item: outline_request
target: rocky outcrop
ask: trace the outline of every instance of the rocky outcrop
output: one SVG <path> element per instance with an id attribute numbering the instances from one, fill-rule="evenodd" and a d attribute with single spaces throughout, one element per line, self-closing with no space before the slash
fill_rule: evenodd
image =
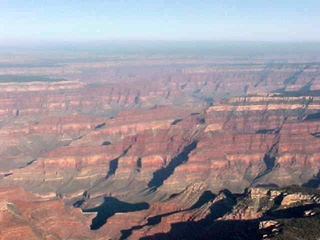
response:
<path id="1" fill-rule="evenodd" d="M 287 210 L 297 208 L 303 217 L 317 216 L 317 211 L 308 207 L 319 204 L 317 195 L 266 187 L 275 186 L 299 185 L 319 187 L 320 126 L 319 65 L 315 63 L 284 64 L 282 60 L 258 59 L 251 60 L 174 58 L 166 61 L 160 57 L 153 59 L 140 59 L 130 60 L 66 63 L 60 66 L 27 68 L 23 67 L 0 68 L 1 73 L 32 74 L 46 73 L 60 79 L 37 80 L 36 76 L 21 77 L 19 81 L 9 81 L 1 76 L 0 116 L 0 185 L 8 187 L 19 186 L 33 193 L 28 195 L 32 200 L 25 201 L 12 198 L 3 200 L 0 205 L 8 224 L 2 235 L 17 239 L 24 231 L 32 239 L 42 238 L 63 239 L 67 236 L 72 239 L 110 237 L 117 239 L 132 239 L 168 236 L 178 239 L 188 236 L 203 239 L 216 235 L 218 239 L 224 239 L 224 234 L 240 232 L 244 239 L 258 239 L 264 230 L 268 237 L 273 228 L 275 219 L 291 215 Z M 58 228 L 66 221 L 73 224 L 75 231 L 65 230 L 59 233 Z M 109 204 L 116 207 L 110 212 L 105 209 Z M 197 228 L 205 229 L 199 234 L 194 234 Z M 39 211 L 33 208 L 37 204 Z"/>
<path id="2" fill-rule="evenodd" d="M 139 192 L 149 192 L 150 199 L 167 197 L 184 189 L 192 182 L 199 181 L 205 182 L 210 190 L 216 193 L 225 188 L 240 193 L 249 186 L 273 184 L 281 186 L 306 183 L 316 175 L 320 167 L 318 159 L 320 142 L 317 136 L 319 122 L 315 116 L 319 100 L 316 96 L 309 96 L 292 97 L 280 94 L 269 94 L 267 95 L 232 98 L 224 103 L 217 103 L 204 112 L 197 114 L 169 107 L 159 107 L 148 110 L 126 111 L 111 119 L 76 116 L 70 117 L 51 117 L 29 127 L 27 134 L 40 134 L 46 131 L 56 136 L 55 146 L 24 168 L 12 171 L 1 183 L 7 185 L 18 184 L 38 193 L 54 192 L 69 199 L 82 196 L 85 191 L 92 198 L 112 194 L 126 198 L 130 196 L 142 202 Z M 33 177 L 35 171 L 38 177 Z M 261 106 L 257 110 L 255 106 Z"/>
<path id="3" fill-rule="evenodd" d="M 230 199 L 222 192 L 217 196 L 206 190 L 206 185 L 202 182 L 198 182 L 193 184 L 192 184 L 180 193 L 172 196 L 166 200 L 151 204 L 149 209 L 135 213 L 117 214 L 107 220 L 106 224 L 101 227 L 103 229 L 116 239 L 138 239 L 142 237 L 151 236 L 158 233 L 167 233 L 171 230 L 171 225 L 176 223 L 188 221 L 201 221 L 202 219 L 209 218 L 212 220 L 227 211 L 234 201 Z"/>
<path id="4" fill-rule="evenodd" d="M 80 209 L 65 206 L 61 200 L 57 199 L 44 199 L 31 194 L 19 188 L 2 188 L 0 191 L 0 229 L 1 239 L 5 240 L 28 239 L 32 240 L 41 239 L 105 239 L 106 235 L 103 233 L 91 232 L 88 226 L 95 215 L 83 215 Z"/>
<path id="5" fill-rule="evenodd" d="M 107 220 L 107 223 L 100 228 L 108 232 L 115 239 L 207 239 L 213 237 L 217 237 L 220 239 L 267 239 L 279 236 L 290 227 L 290 219 L 297 218 L 301 221 L 308 221 L 309 218 L 316 222 L 320 204 L 314 198 L 320 194 L 318 193 L 309 194 L 308 189 L 302 189 L 298 187 L 280 188 L 251 188 L 241 195 L 234 195 L 225 190 L 220 192 L 218 195 L 208 194 L 203 183 L 199 183 L 190 186 L 180 193 L 171 197 L 169 200 L 159 202 L 151 205 L 149 209 L 140 212 L 117 214 Z M 302 201 L 294 205 L 286 206 L 283 205 L 283 196 L 298 195 Z M 124 226 L 129 226 L 125 230 L 121 230 Z"/>

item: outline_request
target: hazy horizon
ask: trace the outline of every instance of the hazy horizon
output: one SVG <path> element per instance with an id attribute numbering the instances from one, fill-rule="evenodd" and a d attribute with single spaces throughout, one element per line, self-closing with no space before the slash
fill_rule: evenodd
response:
<path id="1" fill-rule="evenodd" d="M 248 41 L 92 41 L 90 42 L 46 42 L 3 45 L 0 44 L 0 53 L 3 54 L 14 55 L 25 54 L 29 55 L 33 53 L 38 54 L 50 54 L 57 55 L 70 52 L 72 54 L 77 53 L 98 54 L 157 54 L 168 54 L 210 56 L 257 56 L 277 54 L 279 55 L 288 54 L 306 54 L 311 56 L 315 56 L 320 53 L 320 42 L 270 42 Z"/>
<path id="2" fill-rule="evenodd" d="M 111 0 L 105 1 L 96 0 L 88 1 L 77 1 L 47 0 L 41 1 L 5 0 L 0 2 L 1 13 L 0 26 L 1 33 L 0 42 L 1 46 L 26 44 L 104 42 L 139 41 L 240 41 L 285 42 L 315 42 L 320 41 L 320 29 L 316 26 L 320 21 L 320 2 L 316 0 L 304 2 L 296 0 L 254 0 L 244 0 L 240 2 L 235 0 L 201 1 L 171 1 L 167 0 L 149 1 L 145 0 L 135 1 L 129 0 L 115 1 Z"/>

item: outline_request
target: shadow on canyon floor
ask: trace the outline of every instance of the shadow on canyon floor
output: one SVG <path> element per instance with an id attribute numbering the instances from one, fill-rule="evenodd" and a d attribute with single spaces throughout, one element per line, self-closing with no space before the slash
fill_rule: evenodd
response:
<path id="1" fill-rule="evenodd" d="M 210 208 L 210 214 L 206 218 L 202 220 L 197 222 L 189 221 L 184 223 L 174 224 L 171 225 L 172 229 L 175 232 L 172 234 L 160 234 L 158 238 L 158 236 L 151 237 L 150 239 L 186 239 L 185 236 L 191 237 L 192 240 L 196 232 L 201 232 L 203 228 L 210 225 L 214 220 L 219 218 L 226 214 L 227 212 L 231 211 L 232 206 L 227 206 L 223 199 L 213 204 Z M 160 223 L 163 218 L 177 213 L 186 212 L 196 209 L 210 202 L 216 197 L 213 193 L 209 191 L 205 191 L 196 203 L 188 209 L 183 211 L 175 211 L 163 214 L 150 217 L 147 219 L 147 223 L 143 225 L 133 227 L 129 229 L 123 230 L 121 231 L 122 235 L 120 239 L 127 239 L 131 235 L 134 230 L 138 230 L 143 228 L 147 226 L 154 226 Z M 182 231 L 187 231 L 187 235 L 184 235 L 185 232 L 182 235 L 176 234 L 176 230 L 178 233 L 180 228 L 182 228 Z M 223 190 L 224 194 L 228 195 L 231 194 L 228 190 Z M 174 228 L 177 227 L 177 230 Z"/>
<path id="2" fill-rule="evenodd" d="M 149 187 L 151 191 L 155 191 L 161 186 L 162 186 L 164 181 L 171 176 L 176 167 L 188 161 L 188 157 L 189 153 L 195 149 L 197 145 L 196 141 L 190 144 L 184 148 L 182 152 L 170 161 L 170 163 L 165 167 L 160 169 L 153 173 L 153 177 L 148 184 L 148 188 Z"/>
<path id="3" fill-rule="evenodd" d="M 171 224 L 171 228 L 168 233 L 154 234 L 156 235 L 141 238 L 141 240 L 169 240 L 180 239 L 189 240 L 187 239 L 200 240 L 214 239 L 225 240 L 253 240 L 262 239 L 263 235 L 267 233 L 270 236 L 274 235 L 272 228 L 259 230 L 259 222 L 262 220 L 275 219 L 276 221 L 296 219 L 310 219 L 308 218 L 304 218 L 304 211 L 318 208 L 320 204 L 311 204 L 311 205 L 296 207 L 282 210 L 278 210 L 271 213 L 265 214 L 262 218 L 253 220 L 227 220 L 225 221 L 215 220 L 210 217 L 196 222 L 190 221 Z M 282 234 L 282 228 L 279 228 L 278 233 Z"/>
<path id="4" fill-rule="evenodd" d="M 170 232 L 166 233 L 158 234 L 151 236 L 141 238 L 141 240 L 147 240 L 164 239 L 168 240 L 181 239 L 190 239 L 205 240 L 209 239 L 230 240 L 254 240 L 261 239 L 262 235 L 258 233 L 259 226 L 259 222 L 255 220 L 253 221 L 238 221 L 234 220 L 230 221 L 209 221 L 207 219 L 196 222 L 191 221 L 189 222 L 184 222 L 172 224 Z"/>
<path id="5" fill-rule="evenodd" d="M 320 185 L 320 170 L 319 170 L 316 176 L 315 176 L 307 182 L 302 185 L 303 187 L 314 188 L 318 188 Z"/>
<path id="6" fill-rule="evenodd" d="M 97 215 L 92 221 L 91 227 L 90 225 L 91 230 L 96 230 L 103 226 L 107 221 L 108 219 L 109 218 L 117 213 L 124 213 L 138 211 L 144 210 L 149 208 L 149 204 L 144 202 L 142 203 L 137 203 L 133 204 L 121 201 L 116 198 L 112 197 L 105 197 L 104 199 L 104 203 L 98 207 L 86 210 L 83 210 L 83 212 L 97 212 Z"/>

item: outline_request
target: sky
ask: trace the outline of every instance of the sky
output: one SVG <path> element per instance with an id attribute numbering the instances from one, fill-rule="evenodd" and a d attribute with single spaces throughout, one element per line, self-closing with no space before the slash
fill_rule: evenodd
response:
<path id="1" fill-rule="evenodd" d="M 299 42 L 308 41 L 320 41 L 320 0 L 182 0 L 65 0 L 0 0 L 0 44 L 6 44 L 18 42 L 79 42 L 102 41 L 231 41 L 278 41 L 285 42 L 295 41 Z"/>

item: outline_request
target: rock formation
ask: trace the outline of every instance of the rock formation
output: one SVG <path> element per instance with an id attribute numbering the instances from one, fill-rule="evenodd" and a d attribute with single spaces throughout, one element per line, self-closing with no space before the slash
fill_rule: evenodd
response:
<path id="1" fill-rule="evenodd" d="M 277 58 L 270 64 L 270 59 L 190 58 L 160 59 L 138 59 L 134 61 L 68 62 L 54 67 L 21 67 L 1 68 L 0 73 L 17 76 L 2 75 L 0 79 L 0 184 L 2 188 L 0 202 L 1 220 L 6 226 L 0 230 L 3 239 L 58 239 L 187 239 L 204 239 L 215 236 L 219 239 L 230 239 L 228 232 L 238 235 L 240 239 L 254 239 L 276 235 L 282 231 L 286 233 L 285 225 L 293 223 L 280 220 L 293 217 L 317 219 L 319 196 L 315 193 L 309 194 L 299 188 L 292 190 L 284 187 L 293 185 L 318 188 L 320 163 L 320 65 L 309 61 L 292 64 Z M 35 75 L 51 75 L 44 79 Z M 298 215 L 291 215 L 296 208 Z"/>

